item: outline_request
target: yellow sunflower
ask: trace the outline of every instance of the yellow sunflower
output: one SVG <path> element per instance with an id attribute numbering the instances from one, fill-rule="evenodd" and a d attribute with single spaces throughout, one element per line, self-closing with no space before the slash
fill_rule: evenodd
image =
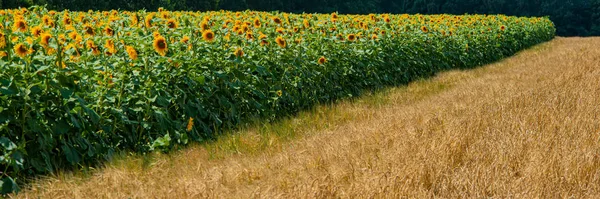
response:
<path id="1" fill-rule="evenodd" d="M 31 34 L 36 37 L 40 36 L 41 33 L 43 33 L 43 31 L 41 27 L 37 26 L 35 28 L 34 26 L 31 30 Z"/>
<path id="2" fill-rule="evenodd" d="M 14 30 L 17 31 L 25 32 L 27 29 L 27 24 L 24 20 L 18 19 L 20 20 L 16 20 L 14 24 Z"/>
<path id="3" fill-rule="evenodd" d="M 238 57 L 242 57 L 244 54 L 243 50 L 241 48 L 237 48 L 234 53 L 234 55 Z"/>
<path id="4" fill-rule="evenodd" d="M 167 46 L 167 42 L 165 38 L 163 36 L 159 35 L 156 35 L 153 42 L 153 46 L 156 52 L 160 54 L 161 56 L 165 56 L 168 50 Z"/>
<path id="5" fill-rule="evenodd" d="M 126 51 L 131 59 L 133 60 L 137 60 L 138 56 L 137 51 L 131 46 L 126 46 Z"/>
<path id="6" fill-rule="evenodd" d="M 284 39 L 280 36 L 276 38 L 276 42 L 281 48 L 285 48 L 286 47 L 286 43 L 285 39 Z"/>
<path id="7" fill-rule="evenodd" d="M 13 49 L 14 49 L 15 54 L 22 58 L 26 56 L 31 53 L 32 53 L 32 49 L 26 47 L 24 44 L 20 43 L 16 45 L 15 45 Z"/>
<path id="8" fill-rule="evenodd" d="M 190 117 L 188 121 L 188 122 L 187 126 L 186 131 L 189 132 L 193 129 L 194 122 L 194 118 L 192 117 Z"/>
<path id="9" fill-rule="evenodd" d="M 178 27 L 178 24 L 176 20 L 174 19 L 169 19 L 167 22 L 167 27 L 172 28 L 170 29 L 174 29 Z"/>
<path id="10" fill-rule="evenodd" d="M 104 33 L 109 36 L 113 36 L 114 35 L 114 31 L 111 27 L 107 26 L 104 28 Z"/>
<path id="11" fill-rule="evenodd" d="M 318 64 L 322 64 L 321 65 L 325 63 L 327 61 L 325 57 L 323 56 L 318 59 Z"/>
<path id="12" fill-rule="evenodd" d="M 203 31 L 202 35 L 203 39 L 209 42 L 212 42 L 214 40 L 215 36 L 213 32 L 209 29 L 204 31 Z"/>
<path id="13" fill-rule="evenodd" d="M 348 40 L 351 41 L 355 41 L 356 39 L 356 35 L 352 34 L 349 34 L 347 37 Z"/>

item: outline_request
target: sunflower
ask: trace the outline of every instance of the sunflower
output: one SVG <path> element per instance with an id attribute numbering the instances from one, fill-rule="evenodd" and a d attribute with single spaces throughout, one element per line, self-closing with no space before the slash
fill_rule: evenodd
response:
<path id="1" fill-rule="evenodd" d="M 114 35 L 114 31 L 111 27 L 107 26 L 104 28 L 104 33 L 109 36 L 113 36 Z"/>
<path id="2" fill-rule="evenodd" d="M 25 45 L 21 43 L 18 44 L 13 47 L 15 54 L 22 58 L 26 56 L 31 53 L 32 53 L 32 49 L 25 47 Z"/>
<path id="3" fill-rule="evenodd" d="M 187 36 L 183 36 L 181 40 L 180 41 L 180 42 L 185 43 L 187 44 L 190 38 Z"/>
<path id="4" fill-rule="evenodd" d="M 244 55 L 244 51 L 240 48 L 237 48 L 234 53 L 234 55 L 238 57 L 242 57 Z"/>
<path id="5" fill-rule="evenodd" d="M 169 19 L 167 22 L 167 27 L 171 28 L 172 29 L 176 29 L 178 26 L 178 24 L 176 20 L 174 19 Z"/>
<path id="6" fill-rule="evenodd" d="M 161 56 L 165 56 L 167 52 L 167 42 L 165 38 L 163 36 L 159 35 L 154 37 L 153 46 L 156 52 L 160 54 Z"/>
<path id="7" fill-rule="evenodd" d="M 133 60 L 137 60 L 138 56 L 137 51 L 131 46 L 126 46 L 126 51 L 131 59 Z"/>
<path id="8" fill-rule="evenodd" d="M 422 32 L 427 33 L 428 31 L 427 27 L 425 26 L 423 26 L 420 28 Z"/>
<path id="9" fill-rule="evenodd" d="M 248 40 L 252 40 L 254 38 L 253 33 L 249 31 L 250 32 L 246 32 L 246 39 Z"/>
<path id="10" fill-rule="evenodd" d="M 303 22 L 303 26 L 306 28 L 310 27 L 310 24 L 308 20 L 304 19 Z"/>
<path id="11" fill-rule="evenodd" d="M 36 37 L 40 36 L 41 33 L 43 33 L 43 31 L 41 27 L 37 26 L 35 28 L 34 26 L 31 30 L 31 34 Z"/>
<path id="12" fill-rule="evenodd" d="M 348 40 L 351 41 L 355 41 L 356 39 L 356 35 L 352 34 L 349 34 L 347 37 Z"/>
<path id="13" fill-rule="evenodd" d="M 283 91 L 280 90 L 276 91 L 277 96 L 280 97 L 281 97 L 283 93 L 281 92 Z"/>
<path id="14" fill-rule="evenodd" d="M 84 26 L 85 34 L 90 36 L 94 36 L 95 34 L 94 30 L 92 26 L 88 24 L 87 24 Z"/>
<path id="15" fill-rule="evenodd" d="M 49 45 L 49 40 L 51 39 L 52 35 L 48 33 L 42 33 L 40 37 L 41 38 L 40 42 L 42 46 L 46 46 L 45 47 Z"/>
<path id="16" fill-rule="evenodd" d="M 373 40 L 377 40 L 378 38 L 377 34 L 373 34 L 371 38 Z"/>
<path id="17" fill-rule="evenodd" d="M 257 17 L 254 21 L 254 24 L 255 28 L 260 28 L 261 27 L 261 23 L 259 19 Z"/>
<path id="18" fill-rule="evenodd" d="M 67 15 L 66 14 L 63 18 L 63 24 L 68 25 L 70 25 L 72 21 L 70 17 Z"/>
<path id="19" fill-rule="evenodd" d="M 278 17 L 272 17 L 272 21 L 277 24 L 281 24 L 282 22 L 282 20 Z"/>
<path id="20" fill-rule="evenodd" d="M 327 61 L 325 57 L 323 56 L 318 59 L 318 64 L 322 64 L 321 65 L 325 63 Z"/>
<path id="21" fill-rule="evenodd" d="M 203 20 L 200 25 L 202 31 L 206 31 L 206 30 L 210 29 L 210 26 L 208 21 L 207 20 Z"/>
<path id="22" fill-rule="evenodd" d="M 20 20 L 15 21 L 14 26 L 14 30 L 24 32 L 27 30 L 27 24 L 24 20 L 18 19 Z"/>
<path id="23" fill-rule="evenodd" d="M 0 51 L 0 58 L 8 56 L 8 54 L 4 51 Z"/>
<path id="24" fill-rule="evenodd" d="M 4 48 L 5 47 L 7 43 L 6 44 L 6 39 L 4 33 L 0 32 L 0 48 Z"/>
<path id="25" fill-rule="evenodd" d="M 194 122 L 194 118 L 192 117 L 190 117 L 188 121 L 186 131 L 189 132 L 193 129 Z"/>
<path id="26" fill-rule="evenodd" d="M 146 16 L 144 22 L 145 20 L 145 27 L 148 28 L 152 27 L 153 14 L 150 14 Z"/>
<path id="27" fill-rule="evenodd" d="M 277 28 L 276 31 L 277 32 L 281 34 L 284 34 L 284 29 L 282 28 Z"/>
<path id="28" fill-rule="evenodd" d="M 110 40 L 106 40 L 105 45 L 105 49 L 106 47 L 108 51 L 111 55 L 116 53 L 117 50 L 116 50 L 115 46 L 114 41 L 109 39 Z"/>
<path id="29" fill-rule="evenodd" d="M 213 32 L 209 29 L 204 31 L 203 31 L 202 35 L 203 39 L 209 42 L 212 42 L 214 40 L 215 36 Z"/>
<path id="30" fill-rule="evenodd" d="M 286 47 L 286 43 L 285 39 L 280 36 L 276 38 L 276 42 L 281 48 L 285 48 Z"/>
<path id="31" fill-rule="evenodd" d="M 500 28 L 501 31 L 505 31 L 506 30 L 506 26 L 502 25 Z"/>

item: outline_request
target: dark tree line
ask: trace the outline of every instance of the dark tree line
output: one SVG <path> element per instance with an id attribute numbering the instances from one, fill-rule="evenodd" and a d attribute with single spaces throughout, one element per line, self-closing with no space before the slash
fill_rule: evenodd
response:
<path id="1" fill-rule="evenodd" d="M 156 10 L 160 7 L 170 10 L 189 10 L 200 11 L 225 9 L 226 10 L 247 10 L 272 11 L 277 10 L 287 12 L 328 13 L 336 11 L 345 14 L 388 13 L 407 13 L 436 14 L 440 13 L 459 14 L 469 13 L 474 14 L 502 14 L 522 16 L 549 16 L 556 25 L 558 34 L 564 36 L 572 36 L 577 35 L 581 36 L 600 35 L 600 0 L 0 0 L 0 8 L 15 8 L 20 6 L 25 7 L 33 5 L 47 5 L 49 9 L 55 9 L 60 10 L 65 9 L 81 11 L 118 9 L 123 10 L 137 10 L 141 9 Z"/>

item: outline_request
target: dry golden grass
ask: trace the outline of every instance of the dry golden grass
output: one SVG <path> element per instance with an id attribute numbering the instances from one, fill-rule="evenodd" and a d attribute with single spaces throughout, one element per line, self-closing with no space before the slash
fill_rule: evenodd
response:
<path id="1" fill-rule="evenodd" d="M 69 198 L 189 198 L 209 197 L 230 198 L 349 198 L 446 197 L 450 198 L 479 197 L 555 198 L 560 197 L 594 198 L 600 196 L 600 47 L 600 38 L 557 38 L 551 42 L 526 51 L 504 61 L 474 70 L 445 72 L 429 80 L 422 80 L 405 87 L 391 89 L 382 93 L 330 106 L 323 106 L 278 123 L 251 128 L 223 137 L 214 143 L 193 146 L 174 154 L 122 158 L 87 177 L 76 174 L 62 174 L 35 182 L 30 188 L 16 197 Z"/>

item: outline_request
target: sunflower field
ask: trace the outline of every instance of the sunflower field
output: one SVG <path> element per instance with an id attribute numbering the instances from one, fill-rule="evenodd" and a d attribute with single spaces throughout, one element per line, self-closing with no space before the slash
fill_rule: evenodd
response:
<path id="1" fill-rule="evenodd" d="M 59 169 L 93 165 L 108 159 L 119 149 L 144 153 L 155 150 L 167 151 L 190 142 L 210 139 L 223 130 L 254 119 L 269 121 L 309 108 L 318 103 L 327 103 L 387 86 L 401 85 L 443 70 L 471 68 L 502 59 L 523 49 L 552 39 L 556 33 L 553 24 L 548 18 L 529 18 L 498 15 L 401 15 L 381 14 L 359 15 L 317 14 L 296 14 L 246 11 L 178 12 L 160 9 L 156 12 L 100 11 L 77 12 L 63 11 L 49 11 L 41 7 L 27 9 L 0 10 L 0 161 L 3 192 L 17 191 L 16 179 L 53 172 Z"/>

